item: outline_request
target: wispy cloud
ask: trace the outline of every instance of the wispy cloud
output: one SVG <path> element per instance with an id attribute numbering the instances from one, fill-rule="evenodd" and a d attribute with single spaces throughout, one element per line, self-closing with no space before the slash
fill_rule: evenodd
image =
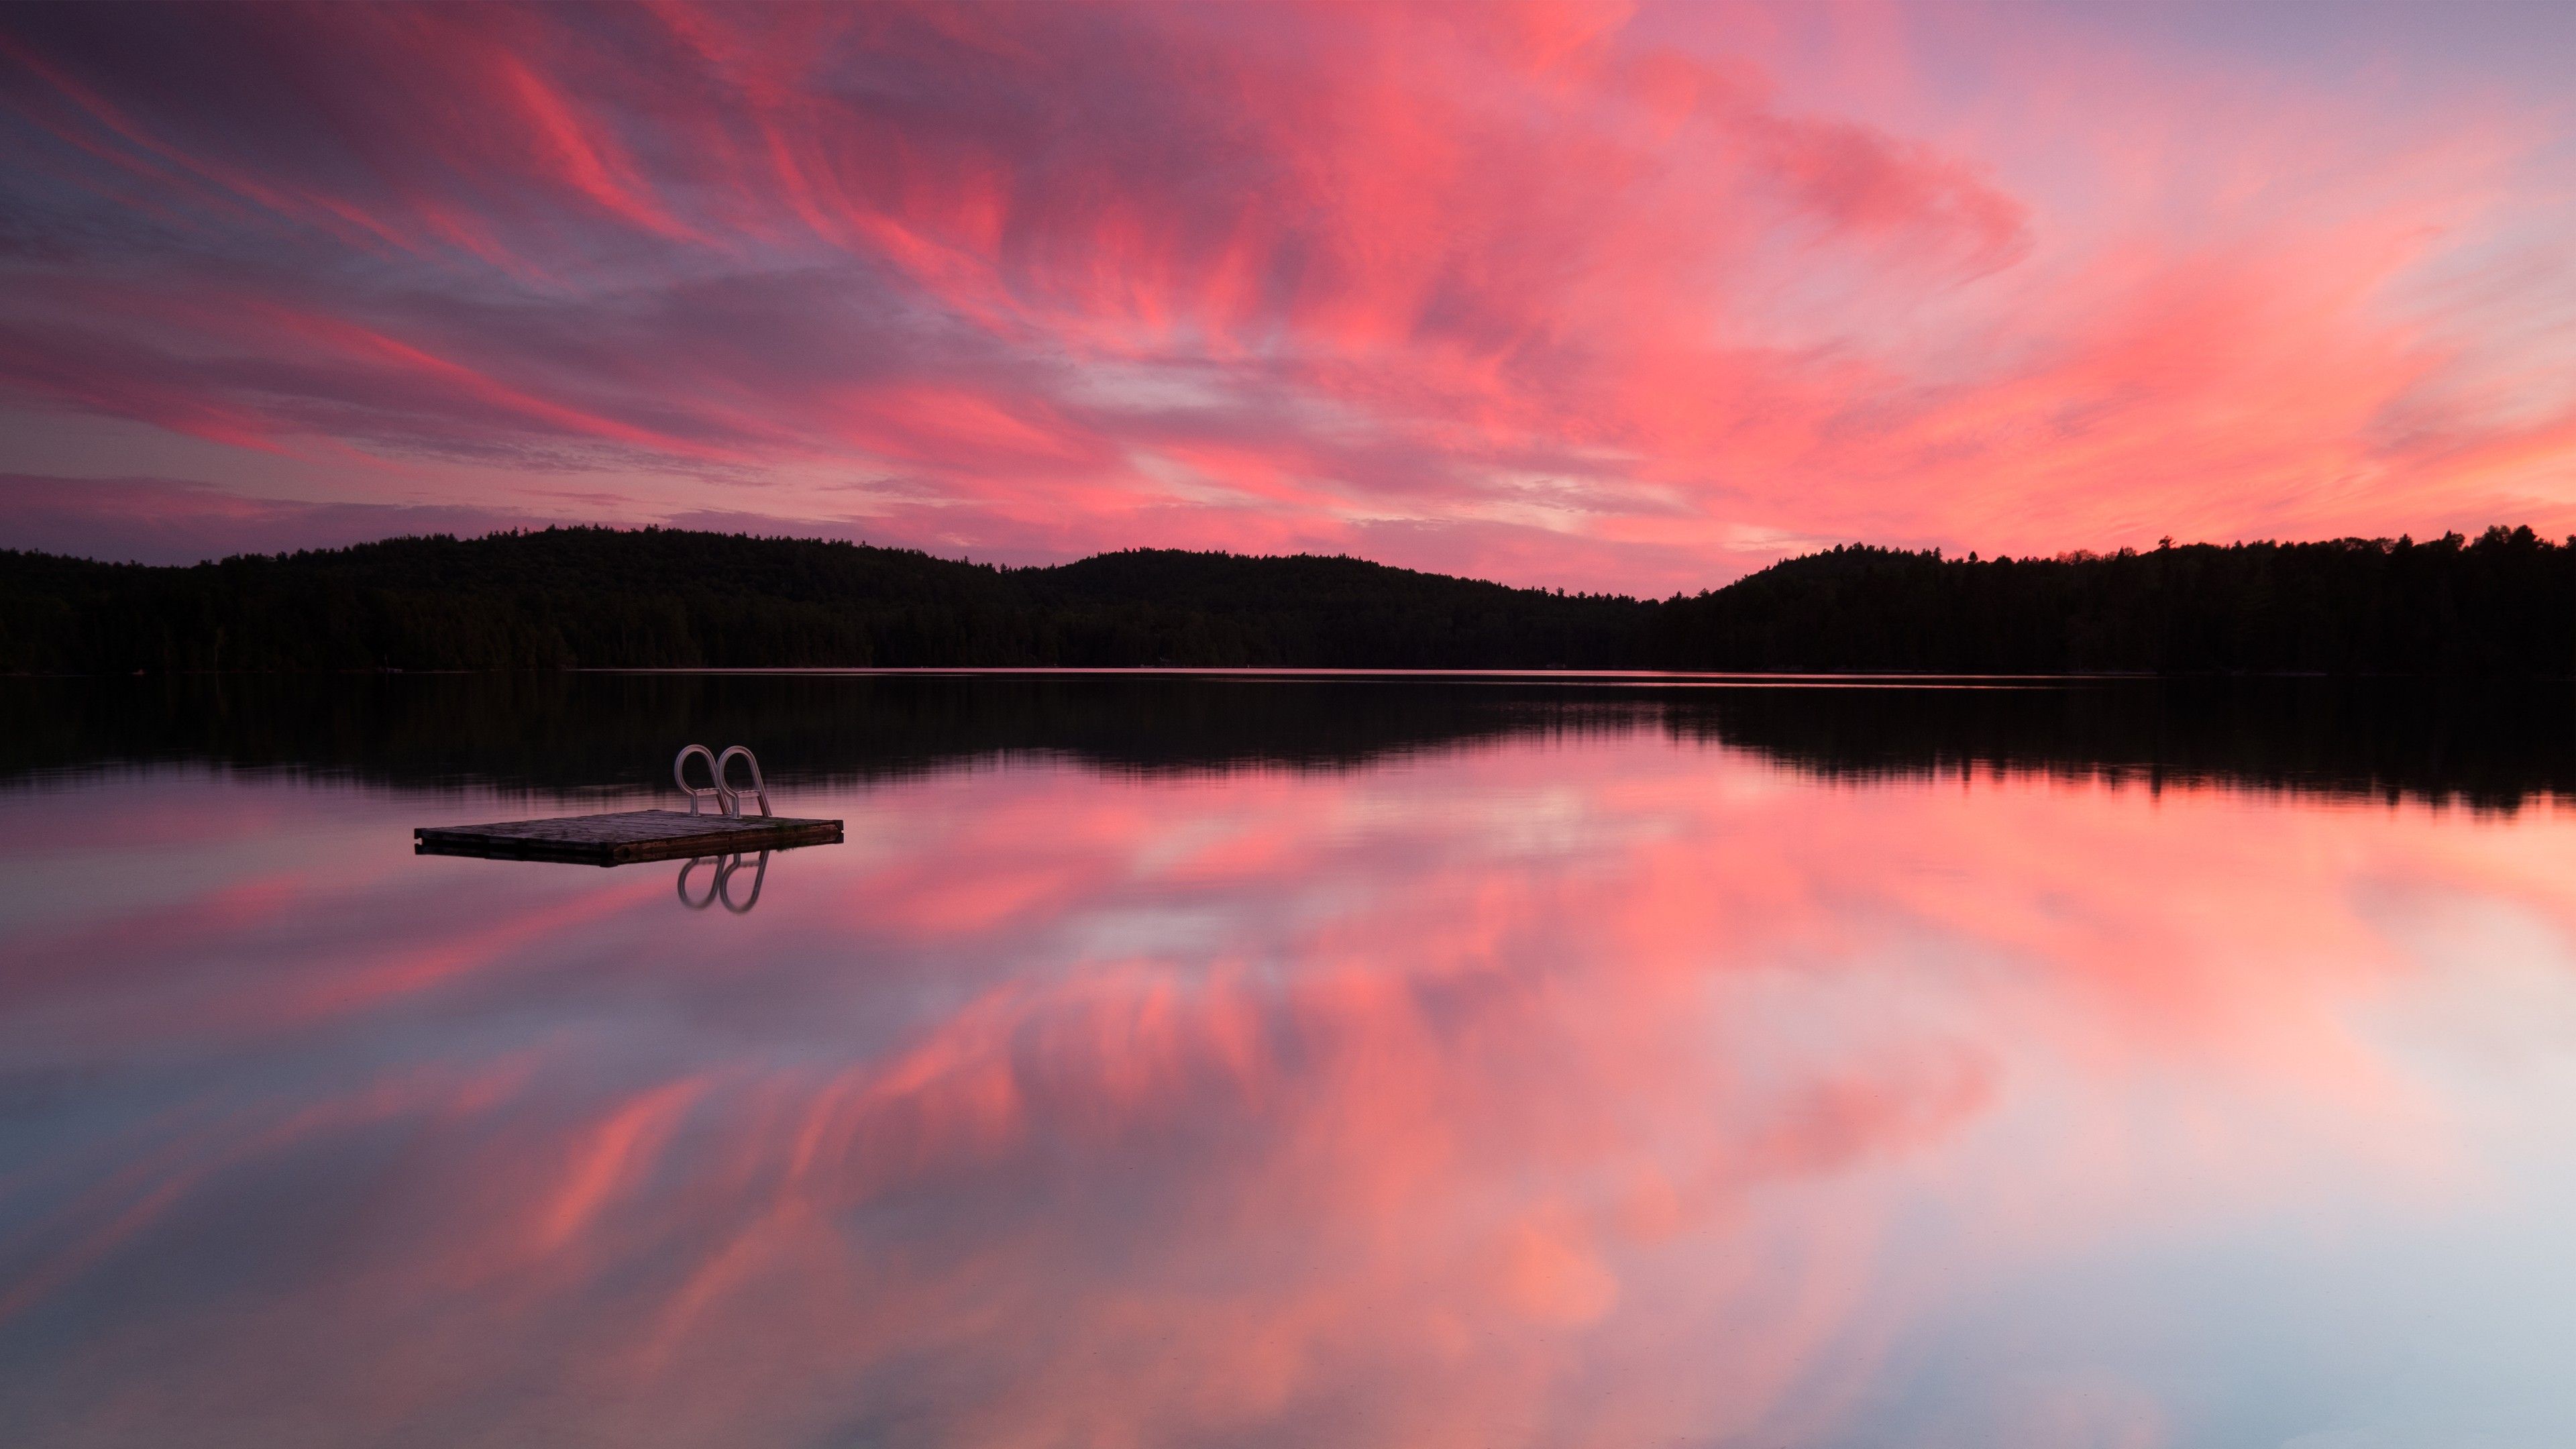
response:
<path id="1" fill-rule="evenodd" d="M 1133 544 L 1391 551 L 1395 561 L 1645 592 L 1713 583 L 1802 539 L 1847 537 L 2030 551 L 2178 536 L 2417 531 L 2507 517 L 2576 524 L 2576 277 L 2544 242 L 2572 218 L 2559 103 L 2499 87 L 2385 103 L 2278 63 L 2066 11 L 1847 14 L 1533 4 L 1504 8 L 982 6 L 19 10 L 0 20 L 1 390 L 60 419 L 106 415 L 256 453 L 351 449 L 345 502 L 394 497 L 365 460 L 397 461 L 406 503 L 446 476 L 447 505 L 510 517 L 546 511 L 494 479 L 660 473 L 686 497 L 587 515 L 631 521 L 738 510 L 1031 559 Z M 100 476 L 156 471 L 102 454 Z"/>

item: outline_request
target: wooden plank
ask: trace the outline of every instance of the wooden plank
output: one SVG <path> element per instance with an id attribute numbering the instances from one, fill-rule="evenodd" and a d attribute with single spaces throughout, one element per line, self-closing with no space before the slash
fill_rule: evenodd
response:
<path id="1" fill-rule="evenodd" d="M 605 865 L 739 853 L 842 841 L 843 821 L 774 817 L 735 818 L 657 809 L 454 827 L 415 828 L 415 853 L 567 862 Z"/>

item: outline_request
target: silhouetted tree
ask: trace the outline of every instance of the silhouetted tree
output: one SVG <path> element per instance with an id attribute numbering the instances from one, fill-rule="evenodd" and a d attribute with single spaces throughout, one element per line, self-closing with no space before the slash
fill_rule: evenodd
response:
<path id="1" fill-rule="evenodd" d="M 166 569 L 0 551 L 0 670 L 59 673 L 632 667 L 1174 666 L 1412 668 L 1654 668 L 1731 671 L 2314 673 L 2564 677 L 2576 672 L 2576 548 L 2498 526 L 2480 537 L 2190 546 L 1992 561 L 1853 545 L 1786 561 L 1720 589 L 1659 602 L 1523 589 L 1333 557 L 1128 550 L 1051 568 L 1006 569 L 863 545 L 669 530 L 555 529 L 466 540 L 437 536 Z"/>

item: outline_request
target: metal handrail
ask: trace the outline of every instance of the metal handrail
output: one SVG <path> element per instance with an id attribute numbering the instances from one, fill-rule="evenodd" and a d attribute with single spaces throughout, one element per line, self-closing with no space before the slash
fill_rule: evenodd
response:
<path id="1" fill-rule="evenodd" d="M 715 756 L 705 746 L 693 743 L 684 746 L 675 757 L 673 768 L 675 783 L 689 802 L 689 814 L 698 815 L 701 801 L 715 802 L 719 813 L 730 816 L 737 813 L 725 796 L 725 789 Z M 707 788 L 694 787 L 685 779 L 685 765 L 692 755 L 705 759 L 713 784 Z"/>
<path id="2" fill-rule="evenodd" d="M 727 747 L 719 756 L 701 744 L 686 744 L 674 758 L 674 781 L 689 803 L 689 814 L 698 815 L 702 802 L 710 802 L 727 818 L 742 818 L 741 799 L 747 794 L 757 799 L 762 817 L 775 818 L 758 760 L 749 748 L 738 745 Z M 685 765 L 693 755 L 706 760 L 711 778 L 710 787 L 693 787 L 685 777 Z M 739 755 L 750 772 L 750 791 L 736 791 L 727 782 L 732 760 Z"/>
<path id="3" fill-rule="evenodd" d="M 763 818 L 774 818 L 758 761 L 747 747 L 736 745 L 728 747 L 715 761 L 715 775 L 718 788 L 727 794 L 729 812 L 738 818 L 741 814 L 739 801 L 747 793 L 757 798 Z M 727 782 L 731 761 L 739 756 L 750 770 L 752 789 L 747 792 L 734 791 Z"/>

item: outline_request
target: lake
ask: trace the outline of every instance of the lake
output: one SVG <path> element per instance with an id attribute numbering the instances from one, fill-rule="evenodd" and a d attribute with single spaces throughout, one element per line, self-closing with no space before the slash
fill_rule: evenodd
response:
<path id="1" fill-rule="evenodd" d="M 2381 1449 L 2576 1443 L 2576 705 L 2567 692 L 2288 681 L 1673 682 L 1446 678 L 608 675 L 0 683 L 0 1437 L 21 1445 L 1985 1446 Z M 674 803 L 667 762 L 686 741 L 759 750 L 779 813 L 845 819 L 846 842 L 737 861 L 590 867 L 415 856 L 411 827 Z"/>

